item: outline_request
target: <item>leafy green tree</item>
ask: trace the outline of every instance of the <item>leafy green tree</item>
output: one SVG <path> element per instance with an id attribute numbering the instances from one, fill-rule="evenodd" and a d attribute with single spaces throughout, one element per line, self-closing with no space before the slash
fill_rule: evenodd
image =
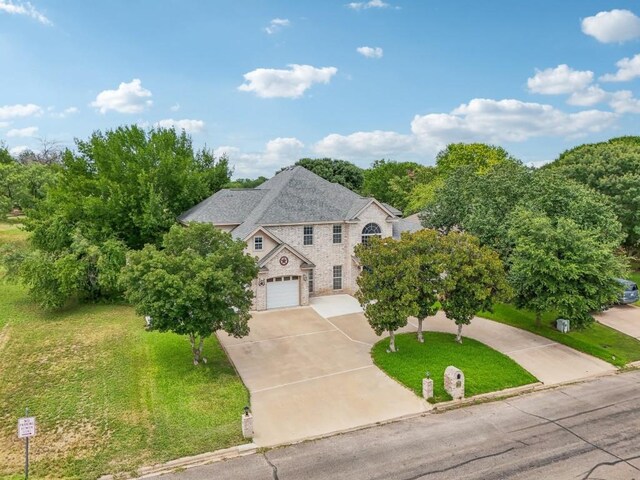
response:
<path id="1" fill-rule="evenodd" d="M 471 167 L 462 167 L 444 181 L 434 200 L 421 215 L 423 226 L 443 231 L 462 230 L 477 236 L 481 242 L 499 252 L 503 260 L 507 261 L 514 244 L 508 235 L 510 214 L 520 205 L 537 208 L 553 218 L 561 216 L 571 218 L 583 228 L 590 229 L 605 243 L 617 246 L 623 237 L 616 215 L 605 197 L 552 171 L 531 170 L 517 162 L 504 162 L 495 165 L 483 174 L 476 173 Z"/>
<path id="2" fill-rule="evenodd" d="M 536 312 L 536 325 L 541 326 L 541 315 L 547 311 L 555 311 L 563 318 L 571 319 L 572 324 L 581 328 L 592 321 L 591 312 L 615 302 L 620 292 L 620 286 L 614 278 L 622 276 L 624 265 L 612 248 L 591 230 L 585 229 L 572 219 L 564 217 L 552 218 L 544 212 L 518 207 L 512 216 L 509 235 L 515 247 L 511 257 L 510 282 L 515 291 L 516 306 Z"/>
<path id="3" fill-rule="evenodd" d="M 626 237 L 625 246 L 638 248 L 640 244 L 640 137 L 621 137 L 612 139 L 606 142 L 582 145 L 562 153 L 557 160 L 548 165 L 546 169 L 553 170 L 566 177 L 588 186 L 606 196 L 614 206 L 616 214 L 623 227 Z"/>
<path id="4" fill-rule="evenodd" d="M 223 186 L 225 188 L 244 188 L 248 189 L 256 187 L 267 181 L 267 177 L 261 176 L 255 179 L 242 178 L 232 181 Z"/>
<path id="5" fill-rule="evenodd" d="M 0 163 L 0 212 L 5 213 L 15 208 L 22 210 L 34 208 L 36 204 L 44 198 L 47 189 L 54 184 L 57 177 L 57 167 L 40 164 L 30 164 L 24 165 L 12 160 L 12 163 Z"/>
<path id="6" fill-rule="evenodd" d="M 466 166 L 470 166 L 476 172 L 480 174 L 484 173 L 491 167 L 502 162 L 515 160 L 508 152 L 501 147 L 479 143 L 457 143 L 450 144 L 436 156 L 436 165 L 440 174 L 446 177 L 454 173 L 459 167 Z"/>
<path id="7" fill-rule="evenodd" d="M 122 294 L 118 284 L 118 276 L 125 263 L 126 246 L 121 242 L 112 238 L 98 244 L 92 243 L 77 230 L 71 234 L 72 242 L 68 248 L 55 252 L 40 250 L 6 252 L 2 262 L 8 267 L 8 271 L 16 273 L 22 282 L 28 286 L 32 297 L 42 308 L 52 309 L 64 306 L 70 298 L 82 301 L 96 301 L 100 299 L 116 299 Z"/>
<path id="8" fill-rule="evenodd" d="M 364 171 L 364 181 L 361 193 L 366 196 L 370 196 L 375 198 L 379 201 L 390 204 L 399 209 L 406 205 L 407 199 L 402 196 L 407 193 L 398 194 L 410 189 L 398 182 L 394 191 L 392 187 L 394 181 L 401 182 L 403 178 L 420 176 L 427 168 L 414 162 L 399 162 L 381 159 L 383 160 L 376 160 L 370 169 Z"/>
<path id="9" fill-rule="evenodd" d="M 15 160 L 10 153 L 5 143 L 1 142 L 0 143 L 0 165 L 6 164 L 10 164 L 15 162 Z"/>
<path id="10" fill-rule="evenodd" d="M 438 183 L 439 177 L 436 168 L 419 165 L 414 169 L 408 171 L 407 175 L 403 176 L 397 176 L 390 179 L 389 184 L 389 194 L 390 204 L 401 210 L 406 215 L 410 215 L 419 211 L 424 204 L 420 204 L 420 207 L 409 207 L 413 199 L 414 203 L 415 190 L 422 186 L 434 185 Z"/>
<path id="11" fill-rule="evenodd" d="M 62 245 L 68 246 L 71 242 L 70 236 L 63 233 L 79 229 L 83 236 L 95 243 L 114 237 L 122 241 L 130 248 L 138 249 L 147 243 L 158 244 L 162 236 L 174 223 L 178 215 L 216 191 L 229 181 L 230 172 L 226 158 L 216 160 L 209 150 L 194 152 L 191 140 L 184 132 L 178 135 L 174 129 L 153 129 L 146 131 L 134 125 L 104 132 L 96 132 L 86 141 L 77 140 L 77 154 L 67 150 L 64 155 L 60 179 L 45 198 L 30 214 L 27 227 L 32 232 L 34 247 L 53 252 Z M 46 233 L 52 228 L 62 228 L 52 243 Z"/>
<path id="12" fill-rule="evenodd" d="M 442 275 L 446 267 L 446 263 L 440 245 L 440 239 L 437 231 L 424 229 L 417 232 L 403 234 L 399 244 L 403 247 L 404 255 L 405 275 L 411 270 L 410 277 L 416 279 L 416 283 L 404 295 L 413 295 L 412 316 L 416 317 L 418 321 L 417 339 L 420 343 L 424 343 L 423 332 L 423 321 L 437 313 L 439 309 L 439 296 L 438 292 L 441 287 Z"/>
<path id="13" fill-rule="evenodd" d="M 343 160 L 327 158 L 314 159 L 308 158 L 304 158 L 297 161 L 294 165 L 303 167 L 309 170 L 328 181 L 339 184 L 351 190 L 356 192 L 360 191 L 364 180 L 363 171 L 361 168 L 350 162 Z"/>
<path id="14" fill-rule="evenodd" d="M 163 238 L 163 248 L 159 249 L 153 245 L 148 245 L 140 251 L 131 252 L 121 278 L 127 300 L 133 304 L 139 314 L 151 317 L 149 329 L 164 332 L 169 331 L 190 337 L 194 365 L 207 360 L 202 355 L 204 340 L 218 330 L 222 330 L 236 337 L 248 335 L 252 292 L 248 287 L 257 274 L 258 268 L 254 259 L 244 252 L 245 244 L 208 224 L 193 223 L 185 228 L 175 224 Z"/>
<path id="15" fill-rule="evenodd" d="M 452 232 L 440 237 L 441 250 L 445 256 L 446 260 L 445 269 L 441 277 L 439 293 L 441 306 L 447 318 L 452 319 L 458 327 L 456 341 L 462 344 L 462 329 L 464 325 L 468 325 L 476 314 L 481 311 L 491 311 L 494 301 L 508 297 L 509 290 L 503 265 L 497 253 L 485 246 L 481 246 L 478 239 L 466 233 Z"/>
<path id="16" fill-rule="evenodd" d="M 406 256 L 406 245 L 391 238 L 378 239 L 373 237 L 367 245 L 359 244 L 354 251 L 364 268 L 357 280 L 359 288 L 355 296 L 362 306 L 366 317 L 370 325 L 378 336 L 387 331 L 390 337 L 389 351 L 396 352 L 395 341 L 395 331 L 408 324 L 408 317 L 414 313 L 415 306 L 414 293 L 417 282 L 416 269 L 405 268 Z"/>

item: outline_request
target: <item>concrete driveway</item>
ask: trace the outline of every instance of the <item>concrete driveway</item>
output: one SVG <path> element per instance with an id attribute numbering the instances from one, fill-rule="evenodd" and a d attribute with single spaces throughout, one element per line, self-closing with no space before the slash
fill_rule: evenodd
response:
<path id="1" fill-rule="evenodd" d="M 319 436 L 427 411 L 431 407 L 412 392 L 396 383 L 373 365 L 370 355 L 370 344 L 351 337 L 332 322 L 322 317 L 311 307 L 304 307 L 255 313 L 250 323 L 251 333 L 246 338 L 236 339 L 220 333 L 219 338 L 250 392 L 255 432 L 254 442 L 261 446 L 271 446 Z"/>
<path id="2" fill-rule="evenodd" d="M 463 335 L 477 340 L 510 357 L 535 376 L 544 384 L 549 385 L 578 380 L 614 371 L 617 369 L 611 364 L 548 339 L 523 330 L 483 318 L 475 317 L 470 324 L 463 328 Z M 322 297 L 323 303 L 318 306 L 314 303 L 312 306 L 321 312 L 337 313 L 340 306 L 346 314 L 330 317 L 329 320 L 351 338 L 372 345 L 380 339 L 371 329 L 362 313 L 352 313 L 358 302 L 350 296 L 341 295 L 332 297 Z M 441 312 L 423 323 L 423 328 L 427 330 L 451 333 L 456 333 L 457 326 Z M 417 331 L 417 321 L 410 319 L 409 325 L 401 331 Z M 330 311 L 324 304 L 329 298 L 336 298 Z"/>
<path id="3" fill-rule="evenodd" d="M 617 330 L 630 336 L 640 339 L 640 308 L 632 305 L 618 305 L 620 306 L 615 306 L 599 314 L 595 315 L 596 320 L 601 323 Z"/>

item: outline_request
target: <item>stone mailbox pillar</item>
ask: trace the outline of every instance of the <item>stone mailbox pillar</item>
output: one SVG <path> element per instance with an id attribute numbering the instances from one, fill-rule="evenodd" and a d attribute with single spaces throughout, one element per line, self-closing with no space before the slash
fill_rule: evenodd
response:
<path id="1" fill-rule="evenodd" d="M 444 376 L 444 387 L 446 392 L 455 400 L 463 399 L 464 397 L 465 388 L 464 383 L 465 381 L 463 372 L 457 368 L 453 366 L 448 366 L 445 371 Z"/>
<path id="2" fill-rule="evenodd" d="M 433 391 L 433 380 L 430 378 L 424 378 L 422 382 L 422 387 L 423 387 L 422 391 L 424 399 L 428 400 L 434 396 Z"/>
<path id="3" fill-rule="evenodd" d="M 242 416 L 242 433 L 244 438 L 251 438 L 254 436 L 253 421 L 253 416 L 249 411 L 247 407 L 245 407 L 245 412 Z"/>

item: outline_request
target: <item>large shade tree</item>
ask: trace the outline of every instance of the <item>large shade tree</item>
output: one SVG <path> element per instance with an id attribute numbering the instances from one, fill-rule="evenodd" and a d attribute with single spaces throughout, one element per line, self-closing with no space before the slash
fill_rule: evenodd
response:
<path id="1" fill-rule="evenodd" d="M 550 164 L 545 168 L 553 170 L 566 177 L 588 186 L 605 195 L 615 207 L 615 212 L 623 227 L 626 237 L 624 244 L 628 247 L 636 249 L 640 248 L 640 137 L 617 137 L 606 142 L 582 145 L 562 153 L 557 160 Z"/>
<path id="2" fill-rule="evenodd" d="M 456 342 L 462 343 L 462 330 L 464 325 L 468 325 L 476 314 L 481 311 L 491 311 L 494 302 L 508 298 L 510 290 L 506 280 L 504 267 L 497 253 L 485 246 L 481 246 L 477 238 L 465 233 L 452 232 L 440 237 L 440 249 L 445 258 L 445 268 L 441 276 L 439 295 L 441 305 L 446 317 L 454 321 L 457 326 Z"/>
<path id="3" fill-rule="evenodd" d="M 355 250 L 356 255 L 363 266 L 363 270 L 357 280 L 359 288 L 355 296 L 362 306 L 366 317 L 370 325 L 377 335 L 388 332 L 390 339 L 389 352 L 395 352 L 395 331 L 407 325 L 409 316 L 414 313 L 415 305 L 415 286 L 418 280 L 415 275 L 416 269 L 407 268 L 408 250 L 407 245 L 389 238 L 380 239 L 372 237 L 366 245 L 362 244 L 358 245 Z"/>
<path id="4" fill-rule="evenodd" d="M 365 170 L 364 175 L 364 181 L 361 193 L 366 196 L 371 196 L 382 202 L 387 203 L 401 210 L 405 209 L 408 199 L 403 196 L 407 195 L 408 185 L 412 185 L 416 178 L 424 174 L 428 169 L 422 165 L 412 162 L 400 162 L 384 160 L 376 160 L 369 169 Z"/>
<path id="5" fill-rule="evenodd" d="M 66 150 L 57 180 L 47 191 L 45 198 L 35 203 L 28 213 L 26 227 L 30 232 L 30 251 L 7 256 L 12 272 L 17 272 L 41 305 L 51 308 L 61 306 L 69 299 L 94 300 L 118 298 L 120 290 L 105 282 L 124 262 L 123 249 L 140 249 L 146 244 L 159 245 L 163 236 L 175 222 L 177 216 L 229 182 L 230 172 L 226 158 L 216 159 L 209 150 L 194 151 L 190 137 L 171 129 L 143 130 L 136 125 L 103 132 L 95 132 L 87 141 L 77 140 L 77 152 Z M 24 268 L 15 266 L 15 259 L 24 259 Z M 52 168 L 30 163 L 26 168 Z"/>
<path id="6" fill-rule="evenodd" d="M 209 150 L 194 151 L 190 137 L 186 133 L 164 128 L 146 130 L 134 125 L 104 132 L 94 132 L 87 141 L 77 140 L 77 152 L 65 151 L 60 179 L 41 203 L 31 212 L 27 228 L 32 231 L 35 246 L 45 250 L 57 249 L 62 244 L 70 244 L 72 238 L 56 235 L 54 243 L 48 242 L 51 230 L 71 232 L 78 228 L 84 236 L 93 241 L 114 237 L 124 242 L 129 248 L 138 249 L 148 243 L 157 244 L 173 223 L 178 215 L 213 193 L 229 182 L 230 172 L 226 158 L 216 159 Z"/>
<path id="7" fill-rule="evenodd" d="M 248 322 L 253 293 L 248 286 L 257 275 L 258 268 L 254 258 L 244 252 L 245 244 L 210 225 L 191 223 L 187 228 L 176 225 L 163 237 L 162 249 L 150 244 L 140 251 L 131 252 L 121 277 L 126 299 L 134 305 L 137 312 L 150 318 L 149 329 L 164 332 L 170 331 L 188 337 L 191 345 L 194 365 L 207 361 L 203 354 L 204 340 L 218 330 L 222 330 L 236 337 L 246 336 L 249 331 Z"/>
<path id="8" fill-rule="evenodd" d="M 509 235 L 515 247 L 511 256 L 510 282 L 515 291 L 515 299 L 517 306 L 535 311 L 537 327 L 541 325 L 541 315 L 547 311 L 555 311 L 563 318 L 570 319 L 574 326 L 583 327 L 592 321 L 591 312 L 615 302 L 620 292 L 620 284 L 614 279 L 622 275 L 624 264 L 607 242 L 602 240 L 597 232 L 584 228 L 571 219 L 562 216 L 553 218 L 541 211 L 519 206 L 512 217 Z"/>
<path id="9" fill-rule="evenodd" d="M 413 290 L 408 290 L 407 295 L 412 295 L 412 315 L 418 319 L 417 340 L 423 344 L 423 323 L 427 318 L 435 315 L 439 309 L 439 292 L 446 267 L 446 259 L 443 253 L 439 236 L 437 231 L 425 229 L 416 232 L 403 234 L 400 243 L 406 247 L 402 249 L 405 255 L 404 262 L 405 273 L 411 272 L 409 277 L 414 278 L 416 282 L 413 286 Z"/>

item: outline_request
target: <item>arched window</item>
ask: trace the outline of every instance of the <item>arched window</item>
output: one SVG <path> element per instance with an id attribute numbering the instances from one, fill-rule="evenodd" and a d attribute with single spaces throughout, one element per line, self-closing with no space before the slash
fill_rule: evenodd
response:
<path id="1" fill-rule="evenodd" d="M 374 223 L 369 223 L 363 228 L 362 233 L 362 244 L 367 245 L 370 237 L 381 237 L 382 232 L 380 226 Z"/>

